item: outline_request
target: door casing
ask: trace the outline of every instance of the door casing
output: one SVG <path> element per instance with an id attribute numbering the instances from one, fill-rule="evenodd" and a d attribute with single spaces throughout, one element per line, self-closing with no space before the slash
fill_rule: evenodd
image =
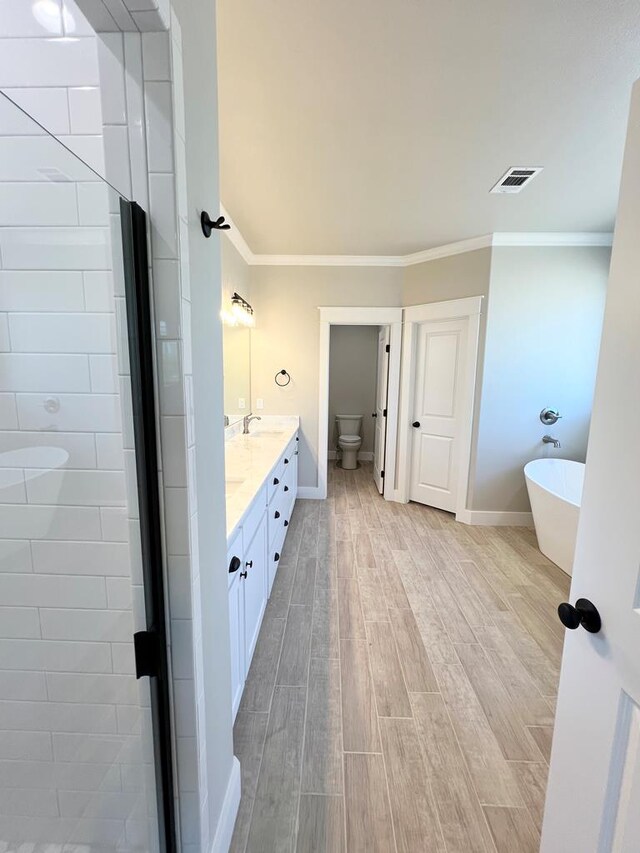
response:
<path id="1" fill-rule="evenodd" d="M 390 346 L 390 329 L 387 325 L 378 330 L 378 357 L 376 383 L 376 391 L 374 437 L 374 449 L 373 472 L 374 480 L 380 493 L 384 495 L 384 477 L 380 476 L 380 472 L 384 471 L 386 451 L 388 406 L 389 362 L 389 352 L 386 348 Z"/>

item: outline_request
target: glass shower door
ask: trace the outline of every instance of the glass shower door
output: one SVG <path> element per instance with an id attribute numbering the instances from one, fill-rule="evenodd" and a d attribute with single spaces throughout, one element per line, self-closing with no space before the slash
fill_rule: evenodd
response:
<path id="1" fill-rule="evenodd" d="M 148 602 L 163 590 L 150 591 L 142 558 L 125 296 L 118 193 L 0 92 L 0 850 L 16 850 L 22 845 L 46 845 L 47 852 L 172 850 L 170 739 L 158 742 L 158 688 L 147 678 L 137 679 L 133 635 L 148 628 Z M 169 765 L 163 767 L 157 756 L 169 754 Z"/>

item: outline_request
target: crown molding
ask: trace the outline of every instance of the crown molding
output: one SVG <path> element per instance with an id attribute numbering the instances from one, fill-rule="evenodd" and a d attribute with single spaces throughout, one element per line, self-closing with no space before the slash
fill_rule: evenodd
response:
<path id="1" fill-rule="evenodd" d="M 304 266 L 407 267 L 443 258 L 491 247 L 608 247 L 612 245 L 613 234 L 608 232 L 500 232 L 467 239 L 405 255 L 388 256 L 370 255 L 293 255 L 255 254 L 222 204 L 219 209 L 232 227 L 225 234 L 247 264 L 253 266 Z"/>
<path id="2" fill-rule="evenodd" d="M 489 234 L 456 242 L 410 254 L 401 257 L 402 262 L 400 265 L 406 267 L 451 256 L 492 247 L 492 235 Z"/>
<path id="3" fill-rule="evenodd" d="M 493 247 L 612 247 L 613 234 L 609 232 L 496 232 L 493 235 Z"/>
<path id="4" fill-rule="evenodd" d="M 370 267 L 406 267 L 405 258 L 401 256 L 331 255 L 253 255 L 253 264 L 263 266 L 347 266 Z"/>
<path id="5" fill-rule="evenodd" d="M 243 259 L 249 265 L 254 265 L 256 257 L 231 217 L 224 206 L 220 203 L 220 211 L 228 223 L 231 227 L 231 229 L 220 233 L 224 233 Z"/>

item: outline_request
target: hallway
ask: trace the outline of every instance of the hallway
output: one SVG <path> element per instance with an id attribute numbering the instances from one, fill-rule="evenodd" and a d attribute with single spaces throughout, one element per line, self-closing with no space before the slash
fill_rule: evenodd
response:
<path id="1" fill-rule="evenodd" d="M 383 501 L 375 490 L 370 464 L 352 472 L 331 467 L 327 501 L 298 501 L 234 728 L 235 752 L 242 764 L 242 799 L 231 850 L 267 853 L 271 851 L 417 853 L 424 851 L 454 853 L 536 853 L 538 848 L 564 629 L 554 611 L 568 593 L 570 579 L 536 549 L 533 531 L 522 528 L 472 527 L 456 523 L 450 515 L 415 504 L 401 505 Z"/>

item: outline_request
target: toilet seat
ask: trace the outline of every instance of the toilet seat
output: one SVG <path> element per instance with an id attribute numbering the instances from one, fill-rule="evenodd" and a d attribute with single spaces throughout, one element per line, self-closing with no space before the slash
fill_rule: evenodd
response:
<path id="1" fill-rule="evenodd" d="M 339 438 L 339 442 L 346 444 L 355 444 L 361 442 L 361 437 L 356 435 L 340 435 Z"/>

